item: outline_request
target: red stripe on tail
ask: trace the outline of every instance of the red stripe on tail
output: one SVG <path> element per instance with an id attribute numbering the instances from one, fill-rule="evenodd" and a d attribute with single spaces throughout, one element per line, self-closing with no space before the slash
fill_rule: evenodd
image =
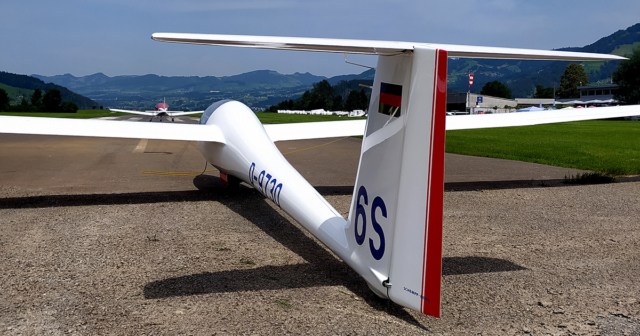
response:
<path id="1" fill-rule="evenodd" d="M 424 265 L 422 295 L 423 299 L 422 310 L 424 314 L 440 317 L 440 301 L 442 258 L 442 233 L 443 211 L 444 176 L 445 140 L 446 103 L 447 67 L 447 50 L 437 50 L 434 90 L 434 105 L 432 111 L 432 128 L 430 178 L 427 201 L 427 212 L 425 220 L 426 242 L 425 246 L 426 258 Z"/>

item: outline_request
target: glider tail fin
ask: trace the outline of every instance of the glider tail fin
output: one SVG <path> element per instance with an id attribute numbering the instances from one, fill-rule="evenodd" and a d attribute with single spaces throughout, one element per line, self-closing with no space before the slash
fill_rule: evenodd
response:
<path id="1" fill-rule="evenodd" d="M 361 263 L 360 271 L 374 292 L 404 306 L 438 317 L 440 312 L 440 295 L 442 240 L 442 228 L 446 101 L 447 52 L 443 50 L 417 47 L 411 52 L 393 56 L 379 56 L 369 109 L 369 113 L 349 219 L 348 237 L 355 248 L 354 254 Z"/>

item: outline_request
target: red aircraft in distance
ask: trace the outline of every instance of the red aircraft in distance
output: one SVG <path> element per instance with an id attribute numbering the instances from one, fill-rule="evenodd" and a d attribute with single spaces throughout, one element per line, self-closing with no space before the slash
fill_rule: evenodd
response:
<path id="1" fill-rule="evenodd" d="M 110 110 L 115 112 L 119 112 L 135 114 L 151 116 L 150 120 L 151 122 L 155 116 L 160 116 L 160 121 L 162 121 L 162 117 L 165 116 L 171 117 L 172 122 L 174 121 L 174 117 L 177 116 L 202 113 L 205 111 L 189 111 L 185 112 L 181 111 L 169 111 L 169 107 L 166 103 L 166 100 L 164 100 L 163 103 L 158 103 L 153 111 L 135 111 L 131 110 L 111 109 Z"/>

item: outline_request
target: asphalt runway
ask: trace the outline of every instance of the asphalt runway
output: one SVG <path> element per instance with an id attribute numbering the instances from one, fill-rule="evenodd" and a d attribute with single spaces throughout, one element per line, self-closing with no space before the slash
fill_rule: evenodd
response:
<path id="1" fill-rule="evenodd" d="M 636 181 L 594 186 L 567 186 L 561 183 L 564 176 L 578 172 L 574 170 L 512 161 L 452 155 L 446 156 L 443 260 L 442 319 L 428 317 L 376 297 L 368 289 L 363 280 L 283 212 L 247 185 L 234 195 L 226 192 L 210 165 L 204 175 L 205 163 L 194 143 L 148 140 L 60 137 L 1 134 L 0 145 L 0 334 L 274 334 L 278 333 L 343 334 L 571 334 L 634 335 L 640 333 L 640 227 L 640 185 Z M 282 142 L 277 145 L 291 163 L 342 215 L 347 215 L 357 168 L 361 139 L 346 138 Z M 195 118 L 182 117 L 175 122 L 195 122 Z"/>

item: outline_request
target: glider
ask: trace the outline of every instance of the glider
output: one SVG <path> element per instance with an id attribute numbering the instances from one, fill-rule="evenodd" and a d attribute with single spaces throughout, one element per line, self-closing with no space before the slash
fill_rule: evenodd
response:
<path id="1" fill-rule="evenodd" d="M 230 184 L 242 181 L 252 186 L 295 219 L 358 273 L 377 295 L 429 315 L 440 317 L 445 130 L 517 126 L 640 115 L 640 106 L 629 106 L 529 113 L 457 116 L 446 116 L 447 57 L 553 60 L 616 60 L 625 58 L 612 55 L 418 43 L 304 38 L 155 33 L 152 38 L 158 41 L 243 47 L 379 55 L 367 120 L 275 125 L 262 125 L 251 110 L 240 102 L 225 100 L 214 103 L 205 110 L 198 125 L 16 117 L 0 117 L 0 132 L 10 133 L 133 138 L 198 141 L 200 150 L 207 161 L 220 170 L 221 180 Z M 349 216 L 344 218 L 291 166 L 274 145 L 274 141 L 346 136 L 364 135 L 357 176 Z"/>
<path id="2" fill-rule="evenodd" d="M 172 122 L 174 121 L 174 117 L 177 116 L 195 114 L 203 113 L 205 111 L 190 111 L 186 112 L 180 111 L 169 111 L 169 106 L 167 105 L 166 100 L 161 103 L 157 104 L 153 111 L 136 111 L 132 110 L 112 109 L 109 110 L 115 112 L 120 112 L 134 114 L 151 116 L 151 119 L 148 121 L 153 121 L 153 117 L 160 116 L 160 121 L 162 121 L 162 117 L 165 116 L 171 117 Z"/>

